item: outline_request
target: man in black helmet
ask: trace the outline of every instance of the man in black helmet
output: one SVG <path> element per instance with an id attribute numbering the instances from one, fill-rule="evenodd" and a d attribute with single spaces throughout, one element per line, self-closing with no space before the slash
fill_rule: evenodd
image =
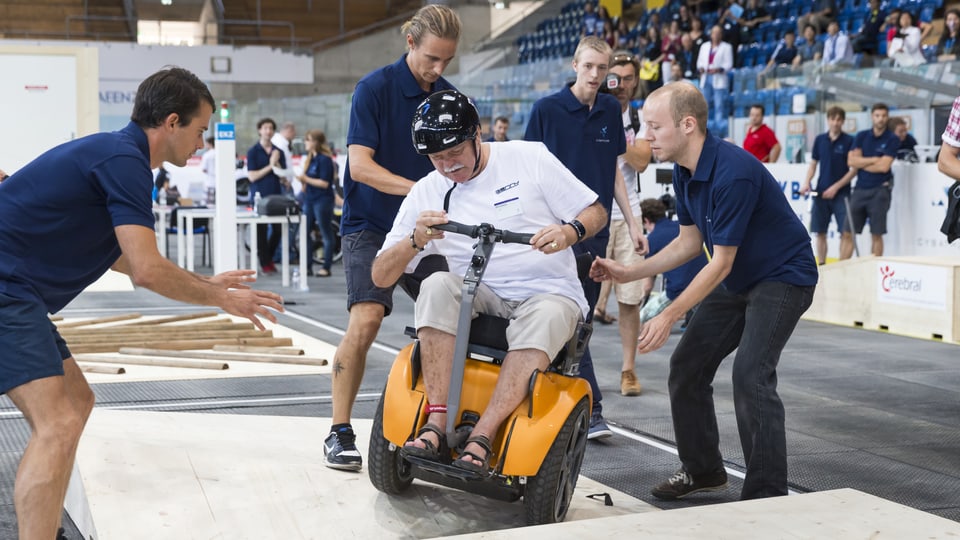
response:
<path id="1" fill-rule="evenodd" d="M 474 239 L 458 234 L 447 235 L 432 226 L 452 220 L 467 224 L 490 223 L 496 228 L 532 234 L 531 247 L 515 244 L 497 245 L 475 300 L 475 310 L 512 319 L 506 334 L 509 349 L 488 408 L 484 411 L 455 466 L 474 472 L 486 473 L 491 444 L 502 421 L 520 404 L 527 392 L 526 384 L 534 369 L 543 370 L 573 334 L 578 320 L 585 318 L 588 307 L 577 276 L 572 245 L 593 235 L 606 224 L 607 216 L 595 193 L 578 180 L 541 142 L 510 141 L 493 144 L 480 142 L 480 121 L 474 105 L 461 93 L 449 90 L 433 94 L 420 105 L 413 119 L 412 134 L 416 151 L 429 157 L 435 170 L 417 182 L 406 197 L 371 270 L 374 283 L 382 288 L 392 286 L 404 272 L 412 272 L 425 255 L 439 254 L 445 257 L 450 270 L 433 273 L 423 281 L 415 310 L 415 323 L 421 343 L 421 360 L 429 406 L 428 424 L 403 448 L 406 453 L 428 458 L 437 458 L 443 430 L 463 276 L 474 251 Z"/>

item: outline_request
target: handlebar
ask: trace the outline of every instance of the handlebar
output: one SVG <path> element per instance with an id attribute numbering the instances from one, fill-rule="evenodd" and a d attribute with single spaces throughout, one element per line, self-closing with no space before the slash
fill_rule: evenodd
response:
<path id="1" fill-rule="evenodd" d="M 432 225 L 433 228 L 477 238 L 481 236 L 490 237 L 494 237 L 494 241 L 499 241 L 502 243 L 507 243 L 530 244 L 533 234 L 529 233 L 519 233 L 506 230 L 500 230 L 487 223 L 483 223 L 479 225 L 468 225 L 454 221 L 449 221 L 444 224 Z"/>

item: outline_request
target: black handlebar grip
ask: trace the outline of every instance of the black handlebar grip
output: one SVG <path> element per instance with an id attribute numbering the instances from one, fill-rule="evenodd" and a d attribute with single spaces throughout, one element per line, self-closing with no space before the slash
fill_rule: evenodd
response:
<path id="1" fill-rule="evenodd" d="M 454 221 L 448 221 L 447 223 L 443 224 L 432 225 L 433 228 L 465 235 L 476 238 L 478 234 L 476 226 L 470 226 Z"/>
<path id="2" fill-rule="evenodd" d="M 527 233 L 519 233 L 508 231 L 501 231 L 503 232 L 501 241 L 504 243 L 512 243 L 525 244 L 529 245 L 532 239 L 533 234 Z"/>

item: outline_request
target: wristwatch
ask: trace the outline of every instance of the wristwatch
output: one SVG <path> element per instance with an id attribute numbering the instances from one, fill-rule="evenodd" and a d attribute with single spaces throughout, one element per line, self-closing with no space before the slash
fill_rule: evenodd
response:
<path id="1" fill-rule="evenodd" d="M 416 243 L 415 239 L 415 235 L 416 229 L 414 229 L 410 234 L 409 238 L 411 247 L 419 252 L 421 252 L 425 249 L 425 245 L 423 246 L 418 246 Z"/>
<path id="2" fill-rule="evenodd" d="M 586 234 L 586 229 L 584 225 L 578 220 L 575 219 L 567 223 L 575 229 L 577 236 L 577 242 L 583 239 Z"/>

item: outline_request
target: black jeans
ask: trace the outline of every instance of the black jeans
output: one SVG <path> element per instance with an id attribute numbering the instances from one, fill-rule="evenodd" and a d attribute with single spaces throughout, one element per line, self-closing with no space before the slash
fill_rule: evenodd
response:
<path id="1" fill-rule="evenodd" d="M 741 499 L 787 495 L 787 466 L 784 407 L 777 393 L 777 367 L 781 353 L 800 317 L 812 303 L 814 286 L 802 287 L 779 282 L 761 282 L 745 293 L 733 295 L 720 286 L 706 297 L 693 317 L 671 358 L 669 380 L 670 399 L 678 452 L 684 469 L 695 478 L 723 469 L 714 404 L 712 381 L 722 360 L 737 348 L 733 369 L 733 387 L 735 410 L 740 439 L 747 469 Z"/>
<path id="2" fill-rule="evenodd" d="M 589 344 L 585 349 L 579 365 L 579 376 L 584 379 L 590 384 L 593 395 L 593 412 L 602 413 L 602 394 L 598 383 L 593 365 Z M 599 238 L 593 237 L 573 246 L 574 253 L 578 255 L 582 253 L 589 253 L 594 257 L 598 256 L 605 257 L 608 237 Z M 588 304 L 587 322 L 592 322 L 594 311 L 599 298 L 601 284 L 587 277 L 580 281 Z"/>
<path id="3" fill-rule="evenodd" d="M 257 225 L 257 233 L 258 251 L 257 255 L 261 268 L 263 268 L 273 264 L 273 258 L 282 239 L 282 230 L 280 224 Z"/>

